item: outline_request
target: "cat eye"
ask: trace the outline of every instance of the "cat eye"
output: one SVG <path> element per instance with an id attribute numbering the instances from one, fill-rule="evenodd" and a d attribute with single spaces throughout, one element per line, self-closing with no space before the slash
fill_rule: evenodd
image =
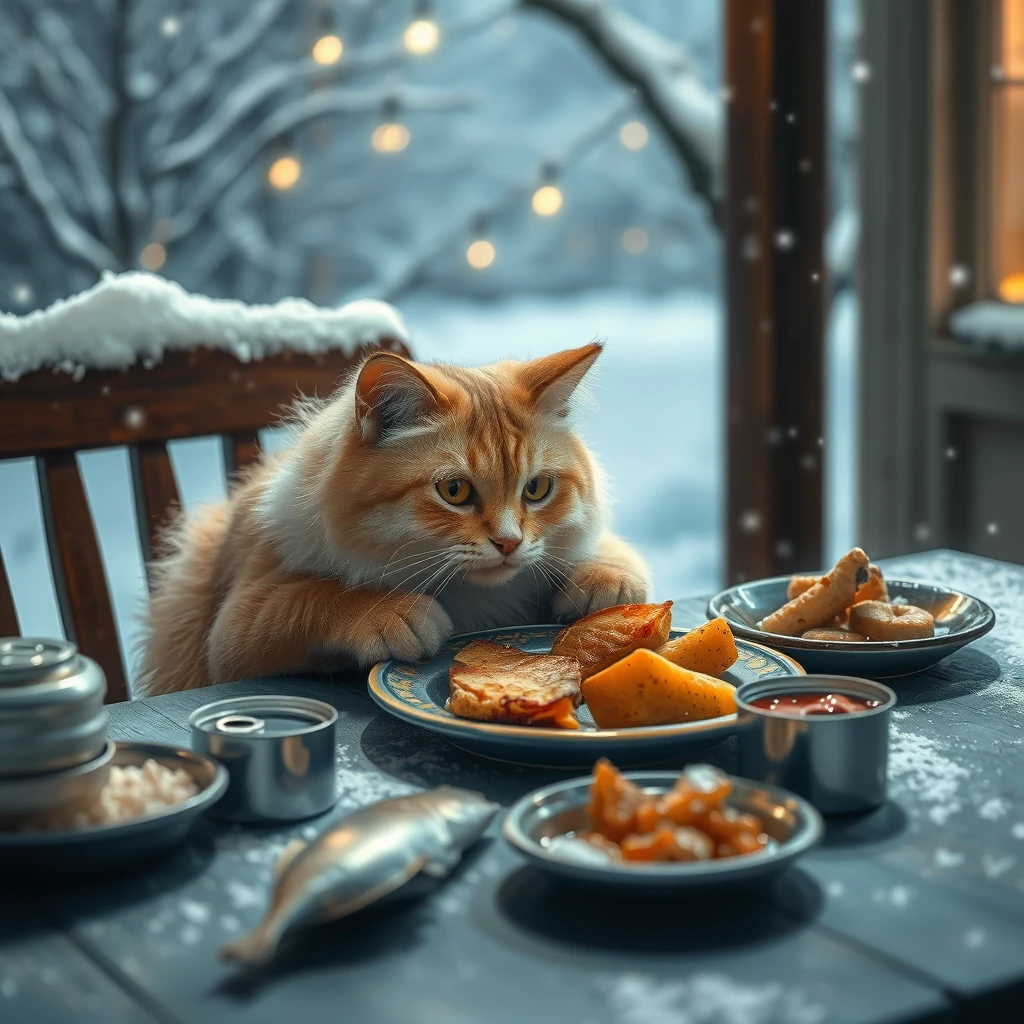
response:
<path id="1" fill-rule="evenodd" d="M 550 492 L 553 485 L 553 478 L 549 476 L 539 476 L 530 480 L 525 486 L 523 492 L 523 496 L 527 501 L 534 502 L 538 502 L 545 498 Z"/>
<path id="2" fill-rule="evenodd" d="M 468 481 L 456 478 L 440 481 L 435 485 L 438 493 L 444 501 L 453 506 L 460 506 L 466 504 L 472 497 L 474 492 L 472 486 Z"/>

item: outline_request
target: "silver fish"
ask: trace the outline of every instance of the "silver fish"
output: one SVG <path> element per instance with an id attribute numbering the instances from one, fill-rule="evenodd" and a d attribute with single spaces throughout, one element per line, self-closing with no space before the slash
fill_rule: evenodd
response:
<path id="1" fill-rule="evenodd" d="M 500 807 L 478 793 L 445 785 L 423 793 L 386 800 L 347 815 L 310 843 L 295 840 L 286 848 L 276 866 L 273 896 L 264 919 L 248 936 L 223 946 L 220 956 L 250 966 L 260 966 L 272 959 L 284 934 L 294 928 L 343 918 L 398 889 L 421 873 L 433 879 L 445 878 L 458 864 L 464 851 L 479 839 Z"/>

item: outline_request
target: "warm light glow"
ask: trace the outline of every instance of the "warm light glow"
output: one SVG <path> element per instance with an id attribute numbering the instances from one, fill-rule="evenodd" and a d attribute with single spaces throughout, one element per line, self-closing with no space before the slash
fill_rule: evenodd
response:
<path id="1" fill-rule="evenodd" d="M 1000 282 L 999 289 L 1000 298 L 1007 302 L 1014 303 L 1024 303 L 1024 273 L 1018 273 L 1006 277 Z"/>
<path id="2" fill-rule="evenodd" d="M 534 193 L 532 199 L 532 205 L 535 212 L 541 216 L 552 216 L 560 210 L 563 204 L 563 194 L 555 185 L 545 185 L 538 188 Z"/>
<path id="3" fill-rule="evenodd" d="M 140 263 L 143 268 L 150 271 L 155 271 L 160 269 L 164 264 L 166 260 L 166 252 L 165 247 L 157 243 L 150 243 L 144 247 L 140 255 Z"/>
<path id="4" fill-rule="evenodd" d="M 438 46 L 440 39 L 440 33 L 437 25 L 429 19 L 422 18 L 412 21 L 406 28 L 403 38 L 404 46 L 410 53 L 421 56 L 433 52 Z"/>
<path id="5" fill-rule="evenodd" d="M 300 161 L 296 158 L 291 156 L 284 156 L 275 160 L 271 165 L 268 171 L 268 180 L 271 186 L 280 190 L 285 190 L 294 186 L 300 178 L 302 169 Z"/>
<path id="6" fill-rule="evenodd" d="M 466 258 L 469 265 L 475 269 L 484 269 L 490 266 L 495 258 L 495 249 L 491 242 L 483 239 L 478 239 L 470 244 L 466 252 Z"/>
<path id="7" fill-rule="evenodd" d="M 382 153 L 392 153 L 404 150 L 410 141 L 410 133 L 406 126 L 399 123 L 384 122 L 377 126 L 372 133 L 371 142 L 373 149 Z"/>
<path id="8" fill-rule="evenodd" d="M 326 66 L 336 64 L 342 55 L 344 47 L 341 38 L 335 35 L 325 35 L 316 41 L 312 49 L 312 57 L 319 64 Z"/>
<path id="9" fill-rule="evenodd" d="M 621 144 L 626 148 L 632 150 L 639 150 L 645 146 L 649 138 L 649 131 L 643 123 L 636 121 L 632 121 L 623 125 L 619 134 Z"/>
<path id="10" fill-rule="evenodd" d="M 622 240 L 623 249 L 632 254 L 639 254 L 645 251 L 649 244 L 649 237 L 647 233 L 644 229 L 637 227 L 630 227 L 623 233 Z"/>

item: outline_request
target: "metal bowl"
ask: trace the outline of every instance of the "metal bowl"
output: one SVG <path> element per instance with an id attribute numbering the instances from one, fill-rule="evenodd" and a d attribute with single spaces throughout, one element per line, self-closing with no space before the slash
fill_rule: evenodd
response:
<path id="1" fill-rule="evenodd" d="M 656 863 L 581 862 L 550 846 L 551 838 L 587 828 L 586 806 L 592 781 L 591 776 L 556 783 L 525 796 L 510 809 L 504 823 L 504 835 L 536 868 L 578 881 L 631 889 L 680 889 L 729 884 L 778 873 L 819 842 L 823 829 L 822 818 L 806 800 L 784 790 L 743 779 L 733 778 L 734 789 L 726 804 L 736 810 L 755 814 L 761 819 L 772 842 L 760 853 L 698 862 Z M 668 792 L 679 779 L 679 773 L 655 772 L 629 772 L 623 776 L 653 794 Z"/>
<path id="2" fill-rule="evenodd" d="M 995 613 L 986 603 L 975 597 L 949 588 L 907 581 L 886 580 L 890 596 L 929 611 L 935 619 L 935 637 L 893 642 L 857 642 L 812 640 L 769 633 L 758 628 L 757 623 L 787 602 L 786 592 L 790 579 L 788 575 L 735 586 L 718 594 L 708 604 L 708 615 L 725 617 L 735 634 L 789 654 L 810 674 L 833 674 L 877 679 L 901 676 L 924 670 L 989 632 L 995 624 Z"/>
<path id="3" fill-rule="evenodd" d="M 227 769 L 210 759 L 172 745 L 143 742 L 118 742 L 110 765 L 141 766 L 150 758 L 173 770 L 181 768 L 188 772 L 201 789 L 197 794 L 185 801 L 147 816 L 115 823 L 62 831 L 0 831 L 0 868 L 14 868 L 33 873 L 42 873 L 55 880 L 64 880 L 123 869 L 169 852 L 179 845 L 201 814 L 219 799 L 227 787 Z"/>
<path id="4" fill-rule="evenodd" d="M 101 754 L 86 763 L 62 770 L 12 777 L 0 777 L 0 821 L 9 821 L 21 819 L 28 815 L 44 814 L 87 803 L 98 795 L 107 782 L 111 763 L 115 753 L 115 743 L 107 741 Z"/>

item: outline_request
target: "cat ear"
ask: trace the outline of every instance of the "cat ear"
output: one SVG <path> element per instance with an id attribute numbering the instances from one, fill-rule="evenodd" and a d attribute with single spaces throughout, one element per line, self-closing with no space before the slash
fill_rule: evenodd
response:
<path id="1" fill-rule="evenodd" d="M 355 412 L 364 440 L 375 440 L 388 433 L 415 426 L 442 406 L 441 395 L 414 364 L 400 356 L 389 353 L 379 353 L 369 357 L 363 364 L 358 374 L 355 389 Z"/>
<path id="2" fill-rule="evenodd" d="M 593 343 L 583 347 L 560 352 L 528 362 L 523 367 L 524 382 L 538 411 L 564 416 L 568 415 L 570 399 L 584 377 L 602 351 L 602 344 Z"/>

